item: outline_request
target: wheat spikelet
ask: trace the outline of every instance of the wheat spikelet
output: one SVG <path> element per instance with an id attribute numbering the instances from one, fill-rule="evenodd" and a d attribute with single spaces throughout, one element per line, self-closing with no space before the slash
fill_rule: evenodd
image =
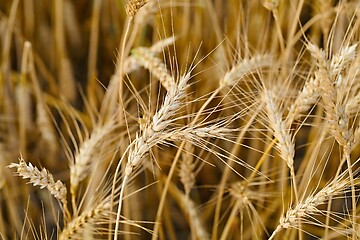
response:
<path id="1" fill-rule="evenodd" d="M 176 37 L 174 36 L 170 36 L 172 37 L 165 38 L 160 40 L 154 44 L 149 48 L 150 51 L 155 54 L 158 53 L 162 53 L 166 47 L 170 46 L 174 44 L 176 40 Z"/>
<path id="2" fill-rule="evenodd" d="M 360 110 L 359 111 L 360 101 L 360 93 L 354 97 L 348 100 L 345 107 L 345 113 L 347 116 L 351 116 L 358 115 Z"/>
<path id="3" fill-rule="evenodd" d="M 340 49 L 340 51 L 331 58 L 330 65 L 331 77 L 338 76 L 346 66 L 347 65 L 355 58 L 355 56 L 357 44 L 356 44 L 349 46 L 345 46 Z"/>
<path id="4" fill-rule="evenodd" d="M 165 64 L 158 58 L 153 56 L 153 53 L 147 49 L 142 47 L 138 47 L 138 48 L 132 50 L 133 55 L 136 60 L 138 60 L 138 64 L 149 70 L 151 74 L 158 78 L 160 82 L 167 91 L 168 91 L 176 85 L 175 82 L 174 78 L 170 75 L 167 69 Z"/>
<path id="5" fill-rule="evenodd" d="M 172 134 L 165 130 L 174 121 L 170 118 L 173 117 L 182 106 L 181 103 L 186 94 L 186 90 L 188 86 L 188 81 L 190 78 L 190 72 L 184 76 L 181 76 L 177 85 L 169 90 L 166 95 L 163 104 L 160 108 L 154 115 L 151 122 L 142 129 L 144 129 L 141 133 L 137 132 L 136 137 L 131 143 L 129 147 L 127 162 L 125 168 L 125 175 L 123 180 L 119 199 L 120 197 L 116 218 L 115 235 L 114 239 L 117 240 L 117 232 L 119 228 L 119 223 L 122 204 L 122 199 L 125 187 L 134 170 L 141 165 L 144 156 L 149 153 L 151 148 L 156 145 L 164 142 Z M 119 164 L 115 173 L 115 180 L 120 165 Z M 113 181 L 113 191 L 115 186 Z"/>
<path id="6" fill-rule="evenodd" d="M 123 73 L 124 75 L 129 74 L 134 71 L 139 69 L 140 67 L 140 65 L 139 65 L 137 60 L 132 56 L 127 57 L 124 61 L 124 65 L 123 69 L 124 67 Z M 113 77 L 116 77 L 117 73 L 116 75 Z"/>
<path id="7" fill-rule="evenodd" d="M 274 137 L 277 139 L 276 146 L 279 152 L 281 157 L 286 163 L 289 169 L 296 201 L 298 201 L 298 193 L 294 165 L 295 145 L 291 137 L 290 130 L 286 128 L 286 122 L 282 118 L 283 114 L 278 107 L 277 103 L 275 101 L 275 97 L 273 92 L 265 89 L 264 96 L 263 96 L 267 111 L 267 115 L 269 120 L 269 124 L 273 133 Z"/>
<path id="8" fill-rule="evenodd" d="M 125 5 L 125 10 L 127 15 L 131 17 L 134 17 L 139 9 L 144 6 L 147 2 L 146 0 L 128 0 Z"/>
<path id="9" fill-rule="evenodd" d="M 354 134 L 355 143 L 354 146 L 355 146 L 359 144 L 360 144 L 360 126 L 359 126 L 355 129 Z"/>
<path id="10" fill-rule="evenodd" d="M 264 54 L 262 55 L 256 55 L 249 59 L 244 59 L 237 64 L 229 71 L 228 71 L 220 81 L 220 86 L 232 86 L 236 84 L 241 78 L 249 74 L 251 74 L 261 69 L 262 68 L 269 67 L 273 65 L 274 60 L 272 56 L 268 54 Z"/>
<path id="11" fill-rule="evenodd" d="M 290 107 L 289 112 L 286 119 L 287 123 L 287 127 L 291 125 L 293 121 L 297 119 L 301 113 L 306 113 L 310 109 L 313 104 L 315 104 L 320 96 L 320 89 L 318 79 L 314 78 L 310 78 L 305 84 L 300 92 L 297 96 L 294 102 Z"/>
<path id="12" fill-rule="evenodd" d="M 192 155 L 194 150 L 194 145 L 187 143 L 184 148 L 184 152 L 182 154 L 182 159 L 180 163 L 179 175 L 181 183 L 183 184 L 185 192 L 185 195 L 189 197 L 191 190 L 195 184 L 195 177 L 194 170 L 196 165 L 194 162 L 194 156 Z"/>
<path id="13" fill-rule="evenodd" d="M 17 168 L 16 173 L 24 179 L 29 179 L 29 183 L 33 184 L 34 186 L 38 186 L 42 189 L 47 188 L 52 195 L 61 202 L 64 208 L 66 209 L 67 203 L 67 189 L 65 185 L 59 180 L 55 182 L 53 175 L 46 169 L 44 167 L 41 171 L 30 163 L 27 165 L 23 158 L 19 158 L 19 163 L 13 163 L 8 166 L 11 168 Z"/>
<path id="14" fill-rule="evenodd" d="M 198 125 L 191 126 L 187 126 L 183 128 L 179 129 L 174 129 L 173 133 L 168 138 L 175 141 L 179 141 L 186 140 L 195 145 L 200 146 L 202 146 L 198 144 L 202 142 L 204 138 L 213 138 L 226 140 L 229 135 L 230 134 L 236 130 L 220 125 L 213 124 L 215 125 L 211 125 L 204 127 L 202 127 Z"/>

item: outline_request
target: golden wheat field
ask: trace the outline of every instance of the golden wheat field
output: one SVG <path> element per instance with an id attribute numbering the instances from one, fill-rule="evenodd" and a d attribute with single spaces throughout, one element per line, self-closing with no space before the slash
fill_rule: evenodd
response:
<path id="1" fill-rule="evenodd" d="M 0 0 L 0 239 L 41 239 L 52 240 L 81 239 L 219 240 L 257 240 L 360 239 L 360 2 L 327 0 L 105 0 Z"/>

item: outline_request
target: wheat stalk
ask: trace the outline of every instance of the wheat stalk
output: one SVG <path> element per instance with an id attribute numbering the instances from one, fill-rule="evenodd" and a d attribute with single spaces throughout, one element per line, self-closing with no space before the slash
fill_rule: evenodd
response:
<path id="1" fill-rule="evenodd" d="M 209 239 L 209 235 L 205 228 L 204 221 L 202 220 L 198 210 L 196 204 L 186 193 L 184 194 L 177 188 L 175 184 L 171 184 L 169 187 L 169 192 L 173 195 L 175 200 L 184 213 L 185 213 L 189 220 L 191 230 L 194 235 L 193 237 L 200 240 L 205 240 Z M 166 180 L 165 176 L 161 174 L 157 171 L 160 176 L 164 181 Z"/>

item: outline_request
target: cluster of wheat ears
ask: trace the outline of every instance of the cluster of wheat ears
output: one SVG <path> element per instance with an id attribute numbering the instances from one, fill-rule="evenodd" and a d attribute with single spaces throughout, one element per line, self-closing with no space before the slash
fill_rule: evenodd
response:
<path id="1" fill-rule="evenodd" d="M 213 239 L 360 239 L 360 118 L 360 1 L 294 0 L 290 1 L 270 0 L 241 1 L 237 0 L 76 0 L 2 0 L 0 7 L 0 239 L 7 239 Z"/>

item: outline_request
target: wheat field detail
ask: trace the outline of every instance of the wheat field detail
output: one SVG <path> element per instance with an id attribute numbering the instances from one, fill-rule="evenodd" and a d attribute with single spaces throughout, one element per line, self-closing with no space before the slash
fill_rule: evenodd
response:
<path id="1" fill-rule="evenodd" d="M 0 239 L 76 239 L 227 240 L 238 239 L 249 240 L 266 239 L 271 240 L 360 239 L 360 1 L 300 0 L 283 1 L 279 0 L 191 0 L 1 0 L 0 8 Z"/>

